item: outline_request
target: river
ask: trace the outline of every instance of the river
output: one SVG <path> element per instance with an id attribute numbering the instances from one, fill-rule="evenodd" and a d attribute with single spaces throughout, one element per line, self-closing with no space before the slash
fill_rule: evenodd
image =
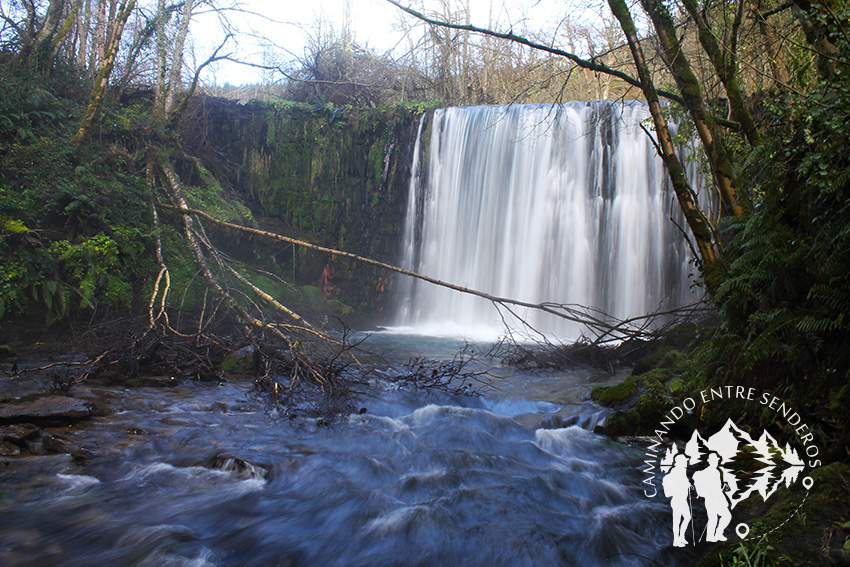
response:
<path id="1" fill-rule="evenodd" d="M 479 395 L 467 396 L 401 387 L 380 378 L 395 373 L 402 362 L 425 349 L 430 356 L 447 357 L 460 346 L 452 340 L 383 334 L 370 338 L 366 345 L 385 354 L 386 363 L 375 357 L 376 372 L 357 394 L 356 404 L 366 412 L 330 418 L 285 418 L 247 383 L 217 384 L 186 382 L 172 388 L 115 388 L 79 385 L 76 394 L 94 394 L 107 399 L 113 414 L 84 422 L 63 432 L 76 445 L 90 450 L 93 456 L 79 463 L 67 455 L 9 457 L 0 471 L 0 565 L 131 565 L 364 566 L 417 565 L 521 566 L 677 564 L 670 547 L 668 502 L 642 497 L 639 451 L 588 431 L 603 413 L 587 399 L 591 388 L 619 378 L 584 370 L 569 372 L 519 372 L 482 357 L 478 363 L 492 367 Z"/>

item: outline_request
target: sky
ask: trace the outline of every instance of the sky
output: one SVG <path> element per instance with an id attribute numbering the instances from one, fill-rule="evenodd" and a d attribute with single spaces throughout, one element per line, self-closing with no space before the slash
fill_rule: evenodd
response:
<path id="1" fill-rule="evenodd" d="M 308 34 L 315 29 L 315 23 L 321 19 L 331 23 L 337 31 L 342 31 L 346 0 L 243 0 L 239 3 L 245 12 L 229 11 L 227 17 L 239 40 L 237 44 L 231 41 L 226 50 L 236 58 L 260 64 L 269 62 L 269 56 L 282 60 L 291 60 L 303 54 Z M 562 0 L 470 0 L 471 24 L 486 28 L 493 19 L 499 29 L 506 30 L 515 25 L 518 30 L 524 23 L 529 29 L 552 29 L 570 10 L 570 3 Z M 400 18 L 416 21 L 385 0 L 349 0 L 352 32 L 357 43 L 382 52 L 393 49 L 402 38 L 399 23 Z M 219 16 L 208 12 L 196 15 L 194 29 L 196 59 L 201 60 L 214 49 L 224 35 Z M 219 63 L 202 77 L 206 83 L 239 85 L 261 81 L 264 73 L 256 68 L 230 63 Z M 439 0 L 425 0 L 426 8 L 438 9 Z M 464 0 L 451 0 L 457 5 Z"/>

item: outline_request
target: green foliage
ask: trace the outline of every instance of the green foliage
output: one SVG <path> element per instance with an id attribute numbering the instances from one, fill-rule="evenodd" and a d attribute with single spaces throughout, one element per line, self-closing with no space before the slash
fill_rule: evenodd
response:
<path id="1" fill-rule="evenodd" d="M 7 66 L 0 65 L 0 207 L 0 319 L 43 317 L 48 325 L 66 317 L 101 306 L 129 308 L 156 264 L 150 254 L 149 216 L 145 183 L 133 156 L 126 151 L 125 140 L 106 131 L 100 133 L 102 142 L 83 148 L 74 148 L 68 141 L 79 119 L 74 103 L 59 96 L 56 92 L 73 92 L 78 88 L 73 77 L 55 77 L 50 81 Z M 133 123 L 132 111 L 128 118 L 114 112 L 108 115 L 113 122 Z"/>
<path id="2" fill-rule="evenodd" d="M 765 139 L 763 144 L 742 154 L 739 178 L 748 180 L 754 211 L 751 216 L 727 221 L 722 227 L 729 270 L 723 274 L 714 299 L 723 318 L 712 340 L 702 345 L 695 357 L 701 380 L 708 382 L 717 377 L 724 382 L 753 384 L 781 393 L 813 417 L 820 418 L 821 427 L 843 439 L 850 439 L 850 423 L 846 409 L 833 403 L 850 383 L 850 185 L 850 146 L 847 142 L 847 126 L 850 122 L 850 73 L 840 64 L 835 74 L 810 85 L 807 92 L 776 93 L 765 101 Z M 850 46 L 840 39 L 841 57 L 848 58 Z"/>
<path id="3" fill-rule="evenodd" d="M 79 295 L 81 308 L 92 309 L 97 305 L 97 297 L 103 297 L 107 302 L 130 308 L 132 297 L 132 290 L 124 276 L 119 256 L 120 252 L 117 243 L 108 236 L 99 234 L 90 238 L 85 238 L 77 244 L 72 244 L 65 239 L 53 243 L 49 250 L 72 286 Z"/>
<path id="4" fill-rule="evenodd" d="M 757 543 L 749 545 L 742 541 L 728 561 L 722 561 L 722 565 L 730 567 L 771 567 L 776 564 L 771 558 L 770 553 L 774 548 L 767 543 L 766 538 L 762 537 Z"/>
<path id="5" fill-rule="evenodd" d="M 201 210 L 220 220 L 244 224 L 250 224 L 254 221 L 250 210 L 241 203 L 225 198 L 223 190 L 217 182 L 202 187 L 198 186 L 188 186 L 184 187 L 187 200 L 191 207 Z"/>
<path id="6" fill-rule="evenodd" d="M 40 128 L 55 124 L 64 113 L 62 105 L 54 95 L 40 85 L 34 84 L 30 81 L 23 80 L 12 73 L 2 73 L 0 84 L 0 137 L 24 143 L 35 141 Z"/>
<path id="7" fill-rule="evenodd" d="M 44 311 L 48 325 L 68 313 L 70 302 L 70 290 L 59 281 L 52 261 L 35 233 L 25 226 L 20 220 L 0 216 L 0 321 L 5 317 L 22 315 L 31 309 L 33 303 Z"/>

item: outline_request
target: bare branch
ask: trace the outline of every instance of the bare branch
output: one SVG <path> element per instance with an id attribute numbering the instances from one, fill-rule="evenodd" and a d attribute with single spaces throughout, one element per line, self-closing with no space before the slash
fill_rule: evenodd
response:
<path id="1" fill-rule="evenodd" d="M 539 43 L 518 35 L 514 34 L 512 30 L 508 32 L 500 32 L 467 24 L 455 24 L 430 18 L 421 13 L 394 0 L 386 0 L 390 3 L 407 13 L 431 25 L 464 31 L 468 31 L 501 39 L 524 45 L 530 48 L 566 58 L 582 68 L 597 72 L 604 73 L 618 78 L 635 87 L 640 87 L 640 81 L 623 72 L 599 63 L 592 59 L 588 60 L 566 51 Z M 659 89 L 658 94 L 670 100 L 683 103 L 680 95 Z"/>
<path id="2" fill-rule="evenodd" d="M 647 320 L 652 320 L 660 316 L 675 313 L 677 310 L 636 316 L 623 320 L 619 320 L 597 309 L 573 304 L 561 304 L 550 302 L 532 303 L 493 295 L 474 289 L 447 282 L 389 264 L 340 250 L 325 247 L 264 230 L 239 225 L 219 220 L 200 210 L 189 208 L 184 202 L 177 206 L 160 203 L 156 205 L 179 213 L 187 217 L 196 216 L 223 227 L 281 241 L 371 265 L 408 276 L 459 292 L 477 296 L 510 310 L 509 305 L 538 310 L 560 318 L 581 324 L 594 332 L 598 341 L 605 337 L 618 337 L 633 336 L 635 332 L 642 336 Z"/>
<path id="3" fill-rule="evenodd" d="M 209 58 L 205 61 L 196 69 L 191 86 L 184 94 L 180 101 L 172 111 L 168 118 L 166 125 L 166 129 L 173 129 L 177 124 L 182 114 L 185 110 L 198 85 L 200 75 L 204 68 L 217 61 L 229 59 L 229 55 L 219 55 L 219 53 L 234 34 L 228 33 L 220 44 Z"/>

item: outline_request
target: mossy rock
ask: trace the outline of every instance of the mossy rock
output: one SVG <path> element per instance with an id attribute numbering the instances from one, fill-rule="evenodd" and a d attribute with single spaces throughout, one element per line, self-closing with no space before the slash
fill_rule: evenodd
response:
<path id="1" fill-rule="evenodd" d="M 233 379 L 248 379 L 253 377 L 255 373 L 255 355 L 253 347 L 245 347 L 233 352 L 230 356 L 228 356 L 222 361 L 221 368 L 222 372 L 226 378 Z"/>
<path id="2" fill-rule="evenodd" d="M 23 234 L 31 232 L 21 221 L 4 217 L 0 217 L 0 234 L 8 235 Z"/>
<path id="3" fill-rule="evenodd" d="M 618 384 L 612 386 L 594 388 L 591 393 L 591 398 L 599 404 L 614 408 L 628 405 L 636 400 L 639 394 L 649 387 L 658 387 L 665 389 L 663 383 L 674 374 L 666 369 L 655 369 L 643 374 L 630 376 Z"/>
<path id="4" fill-rule="evenodd" d="M 668 346 L 663 346 L 654 352 L 640 359 L 633 368 L 632 375 L 642 375 L 654 369 L 659 368 L 669 369 L 675 372 L 681 372 L 687 367 L 687 358 L 678 350 Z"/>
<path id="5" fill-rule="evenodd" d="M 660 362 L 658 368 L 669 370 L 676 373 L 682 372 L 687 368 L 688 362 L 687 358 L 679 351 L 674 349 L 667 352 Z"/>
<path id="6" fill-rule="evenodd" d="M 639 375 L 645 373 L 655 368 L 673 368 L 677 371 L 683 370 L 686 363 L 686 359 L 682 352 L 690 352 L 693 344 L 699 335 L 699 327 L 694 323 L 682 323 L 669 330 L 657 343 L 657 347 L 655 351 L 645 356 L 636 362 L 632 374 Z"/>
<path id="7" fill-rule="evenodd" d="M 598 403 L 621 410 L 608 417 L 602 431 L 613 437 L 646 433 L 653 431 L 665 412 L 673 404 L 665 383 L 673 374 L 669 369 L 655 369 L 638 376 L 632 375 L 619 384 L 605 388 L 595 388 L 591 394 L 592 399 Z"/>
<path id="8" fill-rule="evenodd" d="M 698 563 L 699 567 L 720 567 L 724 565 L 741 564 L 745 551 L 751 558 L 757 555 L 764 557 L 764 565 L 811 567 L 826 565 L 850 565 L 850 552 L 846 548 L 850 539 L 850 465 L 843 463 L 832 463 L 826 466 L 815 469 L 808 474 L 814 482 L 808 496 L 800 506 L 806 492 L 799 480 L 790 489 L 775 493 L 767 502 L 750 498 L 742 503 L 742 511 L 749 513 L 751 519 L 745 521 L 752 526 L 751 533 L 770 533 L 764 542 L 744 543 L 743 551 L 741 541 L 729 541 L 714 548 Z"/>
<path id="9" fill-rule="evenodd" d="M 632 407 L 615 413 L 607 418 L 603 430 L 608 436 L 617 437 L 627 435 L 634 435 L 647 434 L 653 431 L 662 418 L 663 414 L 672 404 L 666 389 L 660 384 L 644 388 Z"/>
<path id="10" fill-rule="evenodd" d="M 645 356 L 636 362 L 631 374 L 634 376 L 638 376 L 646 373 L 659 366 L 665 356 L 671 349 L 667 348 L 668 349 L 659 349 L 652 353 Z"/>
<path id="11" fill-rule="evenodd" d="M 321 290 L 317 287 L 309 285 L 304 285 L 299 288 L 301 295 L 301 301 L 306 305 L 319 309 L 326 309 L 328 306 L 328 302 Z"/>
<path id="12" fill-rule="evenodd" d="M 346 316 L 351 314 L 354 310 L 353 308 L 347 305 L 336 299 L 332 299 L 327 301 L 328 306 L 336 313 L 341 316 Z"/>
<path id="13" fill-rule="evenodd" d="M 297 280 L 300 282 L 307 282 L 316 281 L 321 275 L 327 263 L 327 254 L 317 252 L 310 250 L 304 250 L 298 252 L 297 263 Z"/>
<path id="14" fill-rule="evenodd" d="M 686 357 L 671 345 L 684 342 L 691 333 L 682 331 L 669 345 L 663 345 L 656 351 L 640 360 L 629 377 L 619 384 L 605 388 L 595 388 L 591 393 L 591 398 L 598 403 L 619 410 L 606 419 L 606 424 L 599 430 L 611 436 L 651 434 L 666 413 L 674 404 L 673 396 L 680 397 L 687 389 L 687 385 L 680 376 L 688 364 Z M 677 329 L 687 326 L 682 324 Z"/>
<path id="15" fill-rule="evenodd" d="M 677 377 L 672 379 L 667 386 L 669 391 L 671 395 L 676 396 L 681 394 L 685 389 L 685 383 L 681 378 Z"/>

